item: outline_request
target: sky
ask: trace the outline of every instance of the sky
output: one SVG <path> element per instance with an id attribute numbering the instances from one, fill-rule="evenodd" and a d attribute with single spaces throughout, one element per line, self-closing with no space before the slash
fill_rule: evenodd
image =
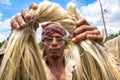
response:
<path id="1" fill-rule="evenodd" d="M 10 23 L 10 21 L 16 14 L 20 13 L 21 9 L 28 9 L 30 4 L 33 2 L 37 3 L 38 4 L 43 0 L 0 0 L 0 42 L 4 40 L 8 37 L 11 30 Z M 77 6 L 80 12 L 80 15 L 85 18 L 86 18 L 86 19 L 91 25 L 95 26 L 100 30 L 103 35 L 104 31 L 104 28 L 101 16 L 100 6 L 99 4 L 99 0 L 48 0 L 54 2 L 55 2 L 59 4 L 65 9 L 67 4 L 70 2 L 72 2 L 76 3 Z M 120 9 L 119 11 L 120 5 L 120 0 L 101 0 L 102 5 L 104 13 L 105 20 L 107 31 L 108 35 L 118 33 L 120 30 Z M 37 35 L 38 39 L 40 36 L 40 34 L 41 30 L 39 28 L 37 32 Z"/>

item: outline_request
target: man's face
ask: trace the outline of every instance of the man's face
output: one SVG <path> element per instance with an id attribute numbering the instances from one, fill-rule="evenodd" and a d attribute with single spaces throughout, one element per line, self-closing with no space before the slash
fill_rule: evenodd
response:
<path id="1" fill-rule="evenodd" d="M 44 39 L 43 44 L 43 48 L 45 51 L 47 56 L 54 59 L 57 59 L 63 56 L 63 52 L 66 47 L 66 42 L 62 35 L 58 34 L 59 33 L 55 33 L 49 36 L 45 36 Z"/>

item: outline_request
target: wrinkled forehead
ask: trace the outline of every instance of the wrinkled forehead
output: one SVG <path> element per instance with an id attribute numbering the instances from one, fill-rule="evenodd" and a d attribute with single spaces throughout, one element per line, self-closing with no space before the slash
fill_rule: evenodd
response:
<path id="1" fill-rule="evenodd" d="M 47 37 L 64 37 L 60 34 L 55 32 L 55 33 L 52 34 Z"/>

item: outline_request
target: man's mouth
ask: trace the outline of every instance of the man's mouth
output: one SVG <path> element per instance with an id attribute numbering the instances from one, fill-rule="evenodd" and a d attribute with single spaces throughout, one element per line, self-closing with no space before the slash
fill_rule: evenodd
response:
<path id="1" fill-rule="evenodd" d="M 50 52 L 55 53 L 61 52 L 59 51 L 61 50 L 57 48 L 54 48 L 50 49 Z"/>

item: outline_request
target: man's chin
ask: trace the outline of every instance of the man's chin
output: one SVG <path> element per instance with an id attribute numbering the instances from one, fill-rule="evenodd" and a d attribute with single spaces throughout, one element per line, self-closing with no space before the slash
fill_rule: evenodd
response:
<path id="1" fill-rule="evenodd" d="M 60 58 L 60 56 L 54 55 L 50 57 L 55 60 L 56 60 Z"/>

